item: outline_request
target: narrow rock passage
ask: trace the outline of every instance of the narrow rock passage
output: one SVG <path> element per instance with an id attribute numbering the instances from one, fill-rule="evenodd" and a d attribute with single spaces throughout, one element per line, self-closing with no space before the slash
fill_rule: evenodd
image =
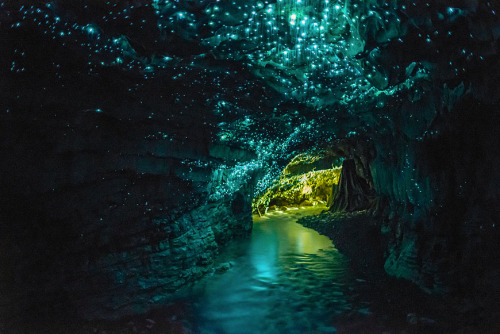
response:
<path id="1" fill-rule="evenodd" d="M 264 333 L 319 333 L 414 334 L 463 333 L 453 316 L 453 310 L 443 310 L 448 307 L 438 299 L 427 296 L 409 283 L 360 272 L 355 265 L 355 261 L 340 253 L 329 238 L 297 223 L 300 218 L 311 216 L 300 222 L 323 231 L 321 219 L 317 215 L 326 208 L 318 207 L 290 210 L 285 212 L 273 211 L 262 217 L 254 216 L 254 225 L 251 237 L 232 240 L 224 247 L 217 258 L 214 273 L 180 290 L 171 302 L 148 313 L 124 318 L 114 321 L 92 322 L 72 327 L 62 326 L 71 330 L 55 331 L 52 325 L 45 332 L 37 329 L 36 333 L 50 334 L 68 332 L 80 334 L 95 333 L 117 334 L 147 332 L 153 334 L 178 333 L 229 334 Z M 355 244 L 349 247 L 367 248 L 367 244 L 361 240 L 352 239 Z M 346 216 L 341 219 L 354 226 L 360 224 Z M 330 227 L 336 230 L 341 227 L 334 224 Z M 441 314 L 441 319 L 434 318 L 435 314 Z M 497 333 L 493 330 L 484 333 Z"/>
<path id="2" fill-rule="evenodd" d="M 232 267 L 226 272 L 209 277 L 197 284 L 195 293 L 198 330 L 203 333 L 296 333 L 312 332 L 331 333 L 335 332 L 333 317 L 350 312 L 368 312 L 367 306 L 360 304 L 354 305 L 345 292 L 354 279 L 349 269 L 347 259 L 336 250 L 330 239 L 296 223 L 297 219 L 306 215 L 315 214 L 326 208 L 310 208 L 286 211 L 286 213 L 274 212 L 254 219 L 254 227 L 251 237 L 243 242 L 239 240 L 229 245 L 219 257 L 221 261 L 231 261 Z"/>

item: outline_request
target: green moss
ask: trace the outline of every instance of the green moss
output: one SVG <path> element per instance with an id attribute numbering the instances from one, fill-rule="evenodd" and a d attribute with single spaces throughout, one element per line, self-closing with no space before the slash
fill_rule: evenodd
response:
<path id="1" fill-rule="evenodd" d="M 300 154 L 296 156 L 295 156 L 291 161 L 285 168 L 283 172 L 285 174 L 293 174 L 292 170 L 298 167 L 303 166 L 311 165 L 316 162 L 322 159 L 320 158 L 322 157 L 315 155 L 304 154 Z"/>
<path id="2" fill-rule="evenodd" d="M 317 170 L 310 171 L 302 174 L 291 176 L 285 172 L 287 169 L 286 167 L 279 179 L 275 181 L 271 187 L 267 189 L 265 193 L 255 198 L 253 202 L 253 209 L 254 213 L 263 214 L 269 210 L 294 206 L 309 206 L 327 203 L 332 194 L 333 186 L 338 184 L 341 169 L 337 168 L 315 171 Z"/>

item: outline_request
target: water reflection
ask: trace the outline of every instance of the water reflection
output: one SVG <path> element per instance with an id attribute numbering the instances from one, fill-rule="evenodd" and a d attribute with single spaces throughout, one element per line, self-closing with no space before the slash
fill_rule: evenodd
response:
<path id="1" fill-rule="evenodd" d="M 301 216 L 318 213 L 325 208 L 311 208 L 283 213 L 275 212 L 254 220 L 254 228 L 250 240 L 234 242 L 226 248 L 220 257 L 222 261 L 231 260 L 234 265 L 229 271 L 206 278 L 197 287 L 197 327 L 201 333 L 298 333 L 312 332 L 329 333 L 334 332 L 332 317 L 354 308 L 343 294 L 348 283 L 352 278 L 347 268 L 346 259 L 338 253 L 329 239 L 310 229 L 305 228 L 294 222 Z"/>

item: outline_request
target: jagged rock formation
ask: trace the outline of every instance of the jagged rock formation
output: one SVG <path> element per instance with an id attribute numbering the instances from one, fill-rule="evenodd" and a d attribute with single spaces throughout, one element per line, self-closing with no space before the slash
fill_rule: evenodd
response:
<path id="1" fill-rule="evenodd" d="M 367 182 L 356 173 L 356 169 L 354 161 L 349 159 L 343 161 L 339 182 L 334 191 L 330 208 L 333 211 L 346 211 L 346 212 L 363 210 L 368 208 L 370 204 L 370 194 L 371 190 L 369 187 Z"/>
<path id="2" fill-rule="evenodd" d="M 87 318 L 108 318 L 141 311 L 168 299 L 168 294 L 212 270 L 211 265 L 220 245 L 237 235 L 248 235 L 252 225 L 251 214 L 252 180 L 248 178 L 239 190 L 217 200 L 207 200 L 208 192 L 228 182 L 229 172 L 217 169 L 220 161 L 243 160 L 252 155 L 241 150 L 207 144 L 207 135 L 199 130 L 196 135 L 190 134 L 190 142 L 182 145 L 169 135 L 166 139 L 158 130 L 167 131 L 168 126 L 157 119 L 154 123 L 146 120 L 121 120 L 106 112 L 89 111 L 85 113 L 71 115 L 70 106 L 60 102 L 44 109 L 32 121 L 29 107 L 14 109 L 15 116 L 4 118 L 2 124 L 2 231 L 0 239 L 2 246 L 2 316 L 8 318 L 11 314 L 48 315 L 69 310 Z"/>
<path id="3" fill-rule="evenodd" d="M 291 162 L 286 166 L 278 179 L 274 181 L 268 189 L 263 193 L 257 195 L 254 199 L 252 204 L 254 212 L 260 215 L 264 214 L 270 209 L 286 209 L 289 207 L 310 206 L 320 204 L 324 204 L 331 201 L 332 191 L 339 181 L 340 168 L 331 168 L 339 162 L 335 157 L 324 152 L 317 152 L 314 154 L 301 154 L 293 158 Z"/>

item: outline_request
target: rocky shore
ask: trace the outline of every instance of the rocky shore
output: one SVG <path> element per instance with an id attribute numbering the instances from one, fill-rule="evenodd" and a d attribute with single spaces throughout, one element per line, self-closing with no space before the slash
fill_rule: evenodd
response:
<path id="1" fill-rule="evenodd" d="M 298 223 L 304 226 L 315 230 L 319 233 L 328 237 L 334 242 L 336 248 L 350 258 L 357 271 L 367 274 L 374 275 L 380 275 L 383 267 L 383 254 L 384 250 L 383 246 L 380 242 L 381 238 L 380 228 L 375 219 L 369 216 L 363 211 L 350 213 L 342 212 L 335 212 L 323 211 L 320 215 L 301 218 Z"/>
<path id="2" fill-rule="evenodd" d="M 336 333 L 442 333 L 459 334 L 472 333 L 491 334 L 500 332 L 500 323 L 498 316 L 493 313 L 495 308 L 484 300 L 474 300 L 462 294 L 434 295 L 426 293 L 410 282 L 388 276 L 383 269 L 386 255 L 383 246 L 383 238 L 378 220 L 363 211 L 349 213 L 324 211 L 320 215 L 303 217 L 296 222 L 330 238 L 337 249 L 348 257 L 354 270 L 362 279 L 371 282 L 361 294 L 372 296 L 371 314 L 361 317 L 357 315 L 340 318 Z M 382 324 L 379 319 L 391 319 L 391 328 L 387 328 L 387 324 Z"/>

